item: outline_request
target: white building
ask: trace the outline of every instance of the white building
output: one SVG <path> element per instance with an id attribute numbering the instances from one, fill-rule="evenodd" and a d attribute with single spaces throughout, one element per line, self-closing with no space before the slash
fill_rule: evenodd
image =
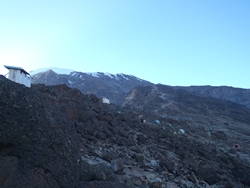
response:
<path id="1" fill-rule="evenodd" d="M 3 66 L 9 70 L 8 75 L 8 79 L 17 83 L 23 84 L 27 87 L 30 87 L 31 85 L 31 79 L 30 74 L 23 69 L 24 68 L 19 67 L 9 66 L 5 65 Z"/>
<path id="2" fill-rule="evenodd" d="M 102 98 L 102 103 L 105 103 L 110 104 L 110 103 L 109 99 L 105 98 Z"/>

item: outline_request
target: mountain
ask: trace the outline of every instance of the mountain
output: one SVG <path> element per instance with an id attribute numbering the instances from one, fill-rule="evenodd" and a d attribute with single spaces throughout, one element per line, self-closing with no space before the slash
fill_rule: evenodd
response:
<path id="1" fill-rule="evenodd" d="M 250 118 L 249 114 L 250 110 L 244 106 L 227 100 L 223 100 L 211 97 L 208 97 L 183 90 L 176 89 L 171 86 L 161 85 L 163 84 L 158 84 L 153 86 L 140 87 L 140 86 L 134 88 L 125 96 L 125 100 L 123 101 L 122 106 L 136 109 L 138 111 L 147 112 L 150 114 L 161 116 L 163 118 L 176 119 L 174 120 L 192 121 L 198 123 L 202 123 L 204 126 L 209 125 L 217 125 L 218 122 L 225 123 L 227 125 L 236 121 L 237 121 L 250 125 Z"/>
<path id="2" fill-rule="evenodd" d="M 87 94 L 94 94 L 100 97 L 105 97 L 109 99 L 113 103 L 117 103 L 122 100 L 126 93 L 130 91 L 133 87 L 137 86 L 141 86 L 154 85 L 147 81 L 143 80 L 131 75 L 121 74 L 115 74 L 117 75 L 106 73 L 97 72 L 95 73 L 86 73 L 78 72 L 71 70 L 67 70 L 55 68 L 47 68 L 49 69 L 44 69 L 32 72 L 31 71 L 32 79 L 32 84 L 39 84 L 37 83 L 48 85 L 52 85 L 65 84 L 72 88 L 78 88 L 82 93 Z"/>
<path id="3" fill-rule="evenodd" d="M 56 188 L 62 187 L 93 188 L 113 187 L 136 188 L 147 187 L 151 188 L 180 187 L 249 187 L 250 161 L 250 144 L 249 140 L 250 132 L 250 110 L 241 105 L 226 100 L 222 101 L 217 99 L 192 94 L 183 90 L 176 90 L 168 86 L 160 85 L 136 87 L 127 94 L 122 107 L 114 104 L 102 104 L 100 98 L 92 94 L 82 94 L 80 90 L 66 86 L 65 84 L 49 86 L 34 83 L 30 89 L 0 76 L 0 187 L 10 188 L 14 187 L 27 188 L 37 187 Z M 145 121 L 141 122 L 142 115 Z"/>
<path id="4" fill-rule="evenodd" d="M 134 87 L 125 97 L 125 101 L 121 104 L 124 106 L 131 107 L 142 110 L 147 111 L 152 114 L 157 114 L 163 116 L 173 116 L 177 117 L 181 116 L 201 118 L 204 116 L 219 117 L 225 116 L 231 118 L 235 120 L 244 122 L 250 124 L 249 110 L 244 106 L 227 100 L 223 100 L 211 97 L 207 97 L 203 95 L 200 95 L 183 90 L 160 84 L 156 84 L 158 85 L 143 87 Z"/>
<path id="5" fill-rule="evenodd" d="M 53 67 L 51 68 L 46 68 L 33 71 L 30 73 L 32 76 L 32 83 L 35 84 L 42 83 L 40 84 L 50 85 L 65 84 L 70 87 L 74 88 L 78 88 L 82 93 L 87 94 L 94 94 L 100 97 L 105 97 L 109 99 L 113 103 L 118 104 L 122 104 L 125 96 L 130 90 L 136 86 L 153 86 L 154 84 L 131 75 L 121 74 L 113 74 L 97 72 L 95 73 L 85 73 L 79 72 L 72 70 L 66 69 L 62 69 Z M 185 90 L 198 95 L 202 95 L 207 97 L 211 97 L 223 100 L 228 100 L 245 106 L 250 109 L 250 89 L 245 89 L 222 86 L 218 87 L 210 86 L 191 86 L 187 87 L 177 86 L 172 86 L 172 88 L 177 89 Z"/>
<path id="6" fill-rule="evenodd" d="M 70 74 L 70 73 L 75 71 L 72 69 L 65 69 L 54 67 L 51 67 L 47 68 L 43 68 L 31 71 L 30 74 L 30 75 L 34 75 L 36 74 L 45 72 L 49 70 L 54 70 L 52 71 L 58 74 Z"/>
<path id="7" fill-rule="evenodd" d="M 245 106 L 250 109 L 250 89 L 234 88 L 235 87 L 222 86 L 218 87 L 212 86 L 195 86 L 183 87 L 179 86 L 181 87 L 175 87 L 173 88 L 179 89 L 183 89 L 190 92 L 195 93 L 197 93 L 205 96 L 212 97 L 220 99 L 229 100 L 236 103 L 241 104 Z"/>

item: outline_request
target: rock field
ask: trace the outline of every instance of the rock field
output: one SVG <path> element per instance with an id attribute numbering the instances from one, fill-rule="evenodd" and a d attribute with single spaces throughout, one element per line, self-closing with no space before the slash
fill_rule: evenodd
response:
<path id="1" fill-rule="evenodd" d="M 174 116 L 161 116 L 139 109 L 118 106 L 113 104 L 102 104 L 100 99 L 93 95 L 84 95 L 79 90 L 70 88 L 65 85 L 47 86 L 40 84 L 32 85 L 31 89 L 12 82 L 0 75 L 0 187 L 10 188 L 14 187 L 25 188 L 59 187 L 100 188 L 134 188 L 181 188 L 198 187 L 211 188 L 250 187 L 250 124 L 248 120 L 250 116 L 250 110 L 244 110 L 244 117 L 228 114 L 218 113 L 214 116 L 194 113 L 192 118 L 178 118 Z M 140 119 L 142 114 L 144 122 Z"/>

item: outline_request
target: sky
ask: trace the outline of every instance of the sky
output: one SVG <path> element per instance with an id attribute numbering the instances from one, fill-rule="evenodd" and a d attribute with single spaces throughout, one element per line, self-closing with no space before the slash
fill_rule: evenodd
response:
<path id="1" fill-rule="evenodd" d="M 118 0 L 7 0 L 0 0 L 0 74 L 5 74 L 9 71 L 2 66 L 5 65 L 18 66 L 28 71 L 49 67 L 55 67 L 74 70 L 82 72 L 107 72 L 112 74 L 121 73 L 132 75 L 151 82 L 174 86 L 206 85 L 219 86 L 229 86 L 250 89 L 250 0 Z"/>

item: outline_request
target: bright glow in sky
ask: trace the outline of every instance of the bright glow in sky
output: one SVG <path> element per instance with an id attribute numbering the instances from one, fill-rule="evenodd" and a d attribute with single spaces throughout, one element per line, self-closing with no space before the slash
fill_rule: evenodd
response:
<path id="1" fill-rule="evenodd" d="M 0 74 L 8 72 L 2 65 L 20 66 L 27 71 L 49 67 L 65 68 L 83 72 L 108 72 L 112 74 L 121 73 L 132 75 L 156 83 L 184 86 L 195 85 L 206 85 L 219 86 L 224 85 L 245 88 L 250 88 L 250 0 L 206 0 L 202 1 L 198 0 L 104 0 L 1 0 L 0 4 Z"/>

